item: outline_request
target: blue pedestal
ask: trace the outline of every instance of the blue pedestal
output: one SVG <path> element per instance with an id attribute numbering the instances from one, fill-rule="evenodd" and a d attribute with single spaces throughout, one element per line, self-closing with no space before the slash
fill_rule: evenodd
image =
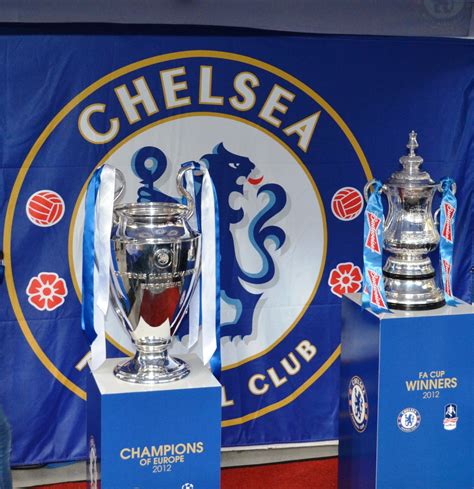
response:
<path id="1" fill-rule="evenodd" d="M 474 487 L 474 443 L 473 434 L 474 373 L 473 368 L 474 314 L 473 307 L 464 303 L 455 308 L 447 307 L 432 311 L 408 313 L 400 312 L 377 315 L 360 307 L 360 294 L 352 294 L 342 299 L 342 334 L 339 467 L 339 489 L 469 489 Z"/>
<path id="2" fill-rule="evenodd" d="M 88 386 L 88 438 L 90 453 L 88 468 L 89 487 L 107 489 L 218 489 L 220 484 L 221 412 L 221 386 L 196 357 L 182 355 L 191 367 L 191 374 L 183 380 L 159 386 L 143 386 L 126 383 L 113 376 L 113 369 L 119 361 L 115 359 L 107 360 L 97 371 L 90 375 Z"/>

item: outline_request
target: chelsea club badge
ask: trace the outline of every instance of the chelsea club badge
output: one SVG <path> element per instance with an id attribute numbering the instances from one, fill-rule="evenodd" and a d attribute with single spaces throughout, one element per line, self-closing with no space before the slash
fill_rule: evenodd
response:
<path id="1" fill-rule="evenodd" d="M 357 376 L 355 376 L 350 380 L 348 392 L 349 412 L 354 428 L 361 433 L 367 428 L 369 411 L 369 407 L 367 393 L 365 386 L 361 378 Z"/>
<path id="2" fill-rule="evenodd" d="M 404 432 L 412 432 L 416 430 L 420 426 L 421 420 L 421 416 L 418 410 L 410 407 L 403 410 L 399 413 L 397 420 L 397 424 L 399 429 Z"/>

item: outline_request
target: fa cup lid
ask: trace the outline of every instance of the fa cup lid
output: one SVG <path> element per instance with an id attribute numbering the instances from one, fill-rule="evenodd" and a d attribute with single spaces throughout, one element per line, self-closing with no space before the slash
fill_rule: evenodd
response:
<path id="1" fill-rule="evenodd" d="M 431 178 L 428 172 L 420 171 L 420 167 L 423 162 L 423 158 L 416 154 L 416 150 L 419 146 L 417 139 L 417 134 L 414 130 L 409 133 L 409 139 L 406 146 L 408 149 L 408 154 L 401 157 L 399 161 L 403 167 L 403 169 L 392 174 L 392 175 L 387 183 L 389 185 L 401 187 L 406 187 L 434 185 L 435 183 Z"/>

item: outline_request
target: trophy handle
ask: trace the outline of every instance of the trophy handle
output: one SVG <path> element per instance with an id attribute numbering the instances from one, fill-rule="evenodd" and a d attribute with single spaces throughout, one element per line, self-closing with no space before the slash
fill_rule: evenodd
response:
<path id="1" fill-rule="evenodd" d="M 125 191 L 126 186 L 126 182 L 125 177 L 122 171 L 115 167 L 115 184 L 113 204 L 114 204 L 113 217 L 113 224 L 118 226 L 119 221 L 119 217 L 115 209 L 115 205 L 122 197 Z"/>
<path id="2" fill-rule="evenodd" d="M 122 171 L 117 168 L 115 170 L 116 182 L 115 180 L 114 200 L 114 204 L 121 199 L 122 196 L 125 191 L 126 186 L 126 182 L 125 177 Z"/>
<path id="3" fill-rule="evenodd" d="M 439 219 L 438 221 L 440 210 L 441 212 L 441 208 L 438 208 L 434 213 L 434 220 L 435 226 L 439 226 Z M 453 181 L 451 188 L 451 190 L 454 196 L 456 194 L 457 188 L 456 182 Z M 442 185 L 441 181 L 437 186 L 436 188 L 439 193 L 443 193 Z"/>
<path id="4" fill-rule="evenodd" d="M 378 180 L 374 179 L 371 179 L 364 187 L 364 198 L 366 203 L 368 203 L 369 195 L 369 191 L 373 184 Z M 384 185 L 383 184 L 379 192 L 382 193 L 386 191 L 387 187 Z"/>
<path id="5" fill-rule="evenodd" d="M 454 196 L 456 194 L 457 188 L 456 182 L 453 181 L 451 188 L 451 190 Z M 442 186 L 442 182 L 440 182 L 436 187 L 438 192 L 442 193 L 443 191 Z"/>
<path id="6" fill-rule="evenodd" d="M 189 219 L 193 215 L 195 211 L 195 202 L 193 197 L 186 189 L 183 184 L 184 175 L 188 171 L 192 172 L 196 169 L 192 166 L 183 166 L 179 171 L 176 178 L 177 186 L 180 193 L 186 200 L 187 212 L 184 219 Z M 197 170 L 202 171 L 203 170 Z"/>
<path id="7" fill-rule="evenodd" d="M 109 285 L 110 295 L 110 302 L 114 310 L 120 321 L 129 333 L 133 333 L 133 328 L 128 319 L 127 314 L 122 304 L 122 299 L 126 301 L 127 299 L 124 293 L 120 290 L 120 286 L 118 282 L 119 278 L 115 274 L 116 271 L 114 267 L 111 262 L 111 267 L 109 271 L 110 275 L 110 281 Z M 133 334 L 132 337 L 133 342 Z"/>

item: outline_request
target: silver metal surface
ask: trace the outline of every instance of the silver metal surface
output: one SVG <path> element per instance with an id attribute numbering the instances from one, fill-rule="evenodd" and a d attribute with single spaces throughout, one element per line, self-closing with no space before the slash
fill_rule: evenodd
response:
<path id="1" fill-rule="evenodd" d="M 383 269 L 387 301 L 390 308 L 408 310 L 421 310 L 441 307 L 445 304 L 443 291 L 437 286 L 435 272 L 428 254 L 436 249 L 440 240 L 437 222 L 433 219 L 432 204 L 436 191 L 441 191 L 440 185 L 434 182 L 428 173 L 419 169 L 424 159 L 415 153 L 418 146 L 417 135 L 413 130 L 409 135 L 408 154 L 399 159 L 403 168 L 393 174 L 381 190 L 388 198 L 389 208 L 384 227 L 384 249 L 390 253 Z M 364 194 L 367 198 L 373 182 L 371 181 L 364 187 Z"/>
<path id="2" fill-rule="evenodd" d="M 201 263 L 200 256 L 201 237 L 187 222 L 194 212 L 194 201 L 181 184 L 186 168 L 178 173 L 178 189 L 186 197 L 188 205 L 169 203 L 130 203 L 114 207 L 114 226 L 112 236 L 112 244 L 114 259 L 111 284 L 114 307 L 137 348 L 136 356 L 115 368 L 114 375 L 125 381 L 143 384 L 157 384 L 181 379 L 190 372 L 186 362 L 168 355 L 168 347 L 183 318 L 196 285 Z"/>
<path id="3" fill-rule="evenodd" d="M 126 182 L 124 174 L 117 167 L 115 170 L 115 180 L 114 199 L 114 203 L 120 200 L 124 193 L 126 188 Z"/>

